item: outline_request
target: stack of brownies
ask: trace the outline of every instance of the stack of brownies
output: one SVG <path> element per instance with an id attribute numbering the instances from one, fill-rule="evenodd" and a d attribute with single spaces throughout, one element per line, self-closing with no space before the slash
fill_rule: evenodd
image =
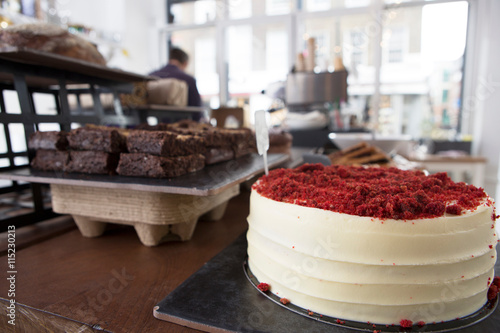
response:
<path id="1" fill-rule="evenodd" d="M 36 132 L 31 135 L 28 144 L 28 149 L 36 151 L 36 155 L 32 161 L 31 165 L 35 169 L 46 171 L 64 171 L 69 159 L 67 132 L 63 131 L 49 131 L 47 132 Z"/>
<path id="2" fill-rule="evenodd" d="M 100 126 L 87 126 L 71 130 L 68 135 L 68 141 L 70 149 L 70 154 L 68 163 L 65 171 L 70 172 L 77 172 L 93 174 L 114 174 L 119 160 L 120 154 L 126 151 L 126 131 L 117 129 Z"/>
<path id="3" fill-rule="evenodd" d="M 174 177 L 199 170 L 208 165 L 237 158 L 250 153 L 255 150 L 255 137 L 249 129 L 223 129 L 191 121 L 183 121 L 173 124 L 160 124 L 155 126 L 141 125 L 137 129 L 127 130 L 91 125 L 72 130 L 68 133 L 62 132 L 36 132 L 30 137 L 29 144 L 30 149 L 36 150 L 36 155 L 31 164 L 34 169 L 99 174 L 116 174 L 127 176 L 165 178 Z M 64 144 L 59 142 L 65 140 Z"/>
<path id="4" fill-rule="evenodd" d="M 36 150 L 36 154 L 31 164 L 34 169 L 49 171 L 55 171 L 76 172 L 92 174 L 114 174 L 119 160 L 120 153 L 125 151 L 125 132 L 111 128 L 96 126 L 87 126 L 82 128 L 74 129 L 69 132 L 61 131 L 37 132 L 30 136 L 28 143 L 29 149 Z"/>
<path id="5" fill-rule="evenodd" d="M 170 124 L 161 124 L 154 126 L 142 126 L 142 128 L 152 131 L 167 131 L 187 135 L 194 135 L 204 138 L 205 148 L 203 154 L 205 157 L 205 163 L 209 165 L 241 157 L 254 151 L 256 146 L 254 133 L 249 129 L 245 128 L 233 129 L 217 128 L 205 123 L 200 123 L 190 120 L 185 120 Z"/>
<path id="6" fill-rule="evenodd" d="M 120 159 L 117 171 L 119 175 L 132 176 L 141 176 L 161 178 L 177 176 L 202 169 L 205 164 L 205 159 L 202 154 L 204 150 L 204 138 L 193 135 L 184 135 L 166 131 L 158 131 L 132 130 L 127 137 L 127 145 L 128 153 L 122 153 Z"/>

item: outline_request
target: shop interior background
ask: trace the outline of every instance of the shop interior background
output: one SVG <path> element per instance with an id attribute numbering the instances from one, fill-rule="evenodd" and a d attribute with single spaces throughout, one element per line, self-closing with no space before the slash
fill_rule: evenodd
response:
<path id="1" fill-rule="evenodd" d="M 166 62 L 168 43 L 184 48 L 192 57 L 187 71 L 195 76 L 205 105 L 214 108 L 221 106 L 242 106 L 251 114 L 257 110 L 269 108 L 278 101 L 262 93 L 272 85 L 284 81 L 294 65 L 297 54 L 307 49 L 307 40 L 313 36 L 316 41 L 316 72 L 334 71 L 334 58 L 341 57 L 348 72 L 348 102 L 341 105 L 343 114 L 376 133 L 389 136 L 409 135 L 415 138 L 472 141 L 472 154 L 487 157 L 485 188 L 494 198 L 500 194 L 500 154 L 497 145 L 500 139 L 497 128 L 500 123 L 500 67 L 496 64 L 500 54 L 500 43 L 494 33 L 500 29 L 497 17 L 500 12 L 500 2 L 493 0 L 441 0 L 431 1 L 409 0 L 202 0 L 195 1 L 121 0 L 52 0 L 3 1 L 0 14 L 4 19 L 19 23 L 40 20 L 64 26 L 96 43 L 111 67 L 144 74 L 160 67 Z M 16 112 L 16 95 L 5 92 L 6 103 L 15 105 L 10 112 Z M 51 102 L 40 95 L 38 102 L 52 108 Z M 5 138 L 0 135 L 0 152 L 5 146 Z"/>

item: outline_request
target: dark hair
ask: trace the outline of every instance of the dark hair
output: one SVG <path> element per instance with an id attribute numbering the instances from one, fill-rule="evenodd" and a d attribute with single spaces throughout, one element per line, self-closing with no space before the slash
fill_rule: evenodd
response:
<path id="1" fill-rule="evenodd" d="M 180 48 L 174 47 L 172 48 L 171 49 L 169 55 L 169 60 L 175 59 L 176 60 L 183 64 L 187 62 L 189 58 L 188 54 Z"/>

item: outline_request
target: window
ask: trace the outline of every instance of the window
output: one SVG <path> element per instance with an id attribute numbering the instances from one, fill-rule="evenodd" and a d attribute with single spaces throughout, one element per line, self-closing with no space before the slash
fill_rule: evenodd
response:
<path id="1" fill-rule="evenodd" d="M 214 100 L 218 103 L 219 97 L 219 77 L 216 66 L 217 48 L 215 34 L 215 27 L 202 28 L 204 29 L 199 28 L 175 31 L 171 33 L 170 38 L 172 45 L 182 48 L 189 54 L 190 58 L 186 72 L 194 76 L 197 82 L 197 86 L 204 103 L 211 106 Z"/>
<path id="2" fill-rule="evenodd" d="M 451 138 L 460 131 L 460 112 L 469 1 L 363 0 L 205 0 L 181 2 L 171 6 L 175 22 L 167 27 L 173 44 L 183 47 L 195 58 L 188 70 L 196 76 L 202 97 L 208 105 L 243 105 L 271 84 L 285 80 L 300 53 L 307 55 L 308 39 L 315 38 L 315 72 L 332 71 L 340 59 L 348 72 L 348 101 L 345 112 L 363 122 L 371 129 L 384 134 L 410 134 L 416 137 Z"/>
<path id="3" fill-rule="evenodd" d="M 403 62 L 403 59 L 406 52 L 408 39 L 408 35 L 407 30 L 403 27 L 395 27 L 395 28 L 388 30 L 387 44 L 386 49 L 388 53 L 387 58 L 388 63 L 399 63 Z"/>
<path id="4" fill-rule="evenodd" d="M 240 25 L 227 28 L 227 43 L 229 90 L 230 97 L 238 98 L 243 97 L 247 98 L 251 94 L 257 94 L 266 89 L 269 84 L 276 81 L 285 80 L 289 70 L 288 57 L 288 35 L 284 26 L 279 24 L 272 24 L 268 25 Z"/>
<path id="5" fill-rule="evenodd" d="M 343 53 L 348 63 L 352 65 L 349 67 L 356 67 L 366 62 L 368 51 L 366 45 L 367 40 L 365 38 L 363 33 L 358 30 L 354 29 L 347 31 L 346 42 L 343 46 L 344 51 Z M 345 50 L 349 50 L 350 47 L 352 52 L 345 52 Z"/>
<path id="6" fill-rule="evenodd" d="M 324 11 L 336 8 L 343 8 L 341 7 L 350 8 L 361 7 L 370 5 L 371 0 L 306 0 L 305 3 L 307 11 L 315 12 L 316 11 Z"/>
<path id="7" fill-rule="evenodd" d="M 279 15 L 288 14 L 291 12 L 292 8 L 292 1 L 290 0 L 270 0 L 266 1 L 266 14 L 269 15 Z"/>
<path id="8" fill-rule="evenodd" d="M 176 3 L 172 4 L 170 8 L 170 17 L 169 19 L 172 24 L 184 25 L 193 24 L 202 24 L 214 21 L 216 17 L 218 7 L 217 6 L 217 2 L 214 0 L 205 0 L 203 1 L 184 2 Z"/>
<path id="9" fill-rule="evenodd" d="M 382 44 L 382 60 L 380 74 L 380 92 L 384 96 L 379 107 L 384 110 L 385 116 L 400 119 L 399 126 L 386 126 L 378 130 L 390 134 L 410 134 L 416 137 L 424 136 L 439 139 L 454 139 L 459 129 L 460 106 L 468 9 L 468 4 L 465 0 L 451 3 L 429 4 L 391 9 L 384 26 Z"/>

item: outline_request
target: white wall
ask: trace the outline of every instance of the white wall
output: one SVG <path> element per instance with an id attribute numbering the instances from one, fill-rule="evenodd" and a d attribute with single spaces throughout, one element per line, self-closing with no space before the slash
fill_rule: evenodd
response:
<path id="1" fill-rule="evenodd" d="M 165 1 L 151 0 L 126 0 L 125 20 L 126 22 L 124 32 L 125 37 L 124 44 L 125 48 L 130 51 L 130 59 L 127 69 L 134 72 L 144 73 L 148 73 L 165 63 L 167 59 L 159 59 L 160 50 L 159 35 L 158 36 L 159 27 L 164 26 L 166 21 L 166 17 Z"/>
<path id="2" fill-rule="evenodd" d="M 500 38 L 497 37 L 500 30 L 500 21 L 497 17 L 500 13 L 500 0 L 482 0 L 478 2 L 478 11 L 471 22 L 475 24 L 476 29 L 474 33 L 475 43 L 473 47 L 472 61 L 474 70 L 468 80 L 471 87 L 463 99 L 463 107 L 471 110 L 471 121 L 473 121 L 473 153 L 487 158 L 487 162 L 484 189 L 500 203 L 500 62 Z"/>
<path id="3" fill-rule="evenodd" d="M 119 42 L 120 48 L 114 48 L 115 53 L 109 64 L 112 67 L 118 67 L 128 71 L 145 74 L 160 66 L 165 60 L 159 59 L 159 52 L 158 33 L 159 27 L 164 25 L 166 21 L 165 1 L 153 0 L 90 0 L 84 1 L 76 0 L 57 1 L 59 12 L 66 14 L 70 23 L 79 23 L 109 35 L 117 34 L 122 38 Z M 108 55 L 108 47 L 105 42 L 100 48 L 104 55 Z"/>

